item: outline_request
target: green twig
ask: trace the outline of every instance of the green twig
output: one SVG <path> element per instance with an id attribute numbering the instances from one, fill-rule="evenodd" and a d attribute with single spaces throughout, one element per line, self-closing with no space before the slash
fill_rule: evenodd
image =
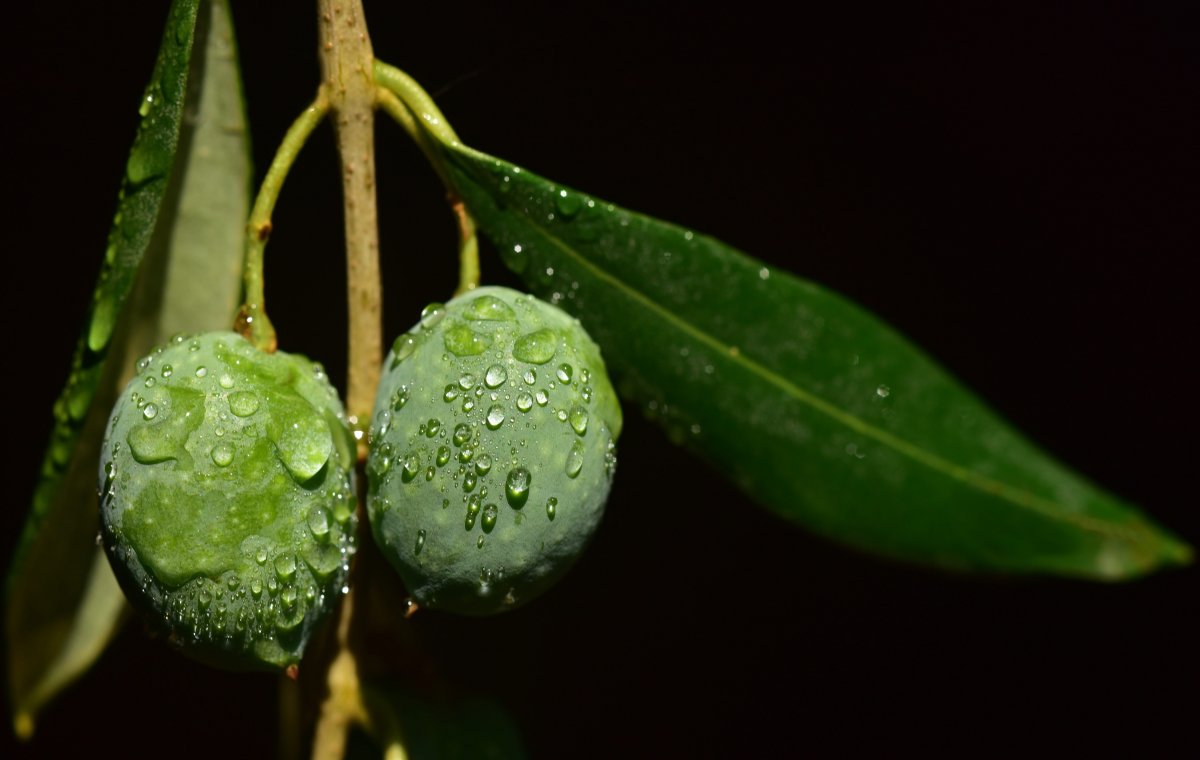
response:
<path id="1" fill-rule="evenodd" d="M 458 222 L 459 234 L 459 283 L 454 295 L 467 292 L 478 286 L 480 279 L 480 267 L 475 223 L 456 191 L 442 157 L 430 134 L 449 145 L 461 145 L 457 136 L 425 91 L 403 72 L 382 62 L 375 61 L 375 80 L 381 84 L 376 98 L 379 106 L 395 120 L 417 144 L 437 174 L 446 189 L 449 202 Z"/>
<path id="2" fill-rule="evenodd" d="M 278 148 L 257 195 L 247 226 L 246 245 L 243 267 L 244 302 L 238 314 L 236 330 L 262 351 L 274 352 L 277 341 L 275 331 L 265 311 L 263 263 L 265 247 L 272 228 L 271 217 L 275 204 L 291 166 L 314 129 L 329 111 L 329 103 L 323 89 L 314 101 L 291 125 Z"/>

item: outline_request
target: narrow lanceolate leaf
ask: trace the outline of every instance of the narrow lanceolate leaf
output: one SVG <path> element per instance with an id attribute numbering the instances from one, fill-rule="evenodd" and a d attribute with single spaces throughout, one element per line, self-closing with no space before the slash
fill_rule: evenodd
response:
<path id="1" fill-rule="evenodd" d="M 576 314 L 599 343 L 621 394 L 659 420 L 670 436 L 710 460 L 744 490 L 777 513 L 830 538 L 880 554 L 947 567 L 1019 573 L 1048 573 L 1096 579 L 1123 579 L 1190 558 L 1190 549 L 1129 506 L 1062 466 L 1017 433 L 906 339 L 846 299 L 753 259 L 709 237 L 625 210 L 467 148 L 442 144 L 444 160 L 460 195 L 504 260 L 536 292 Z"/>
<path id="2" fill-rule="evenodd" d="M 242 231 L 248 208 L 249 153 L 232 27 L 226 1 L 175 0 L 171 8 L 153 76 L 140 105 L 141 123 L 130 153 L 101 273 L 65 388 L 53 410 L 54 427 L 32 503 L 7 579 L 6 613 L 9 683 L 17 735 L 30 736 L 36 711 L 94 662 L 115 632 L 125 603 L 103 553 L 96 545 L 99 448 L 112 401 L 131 376 L 135 359 L 174 332 L 226 328 L 231 324 L 239 290 Z"/>

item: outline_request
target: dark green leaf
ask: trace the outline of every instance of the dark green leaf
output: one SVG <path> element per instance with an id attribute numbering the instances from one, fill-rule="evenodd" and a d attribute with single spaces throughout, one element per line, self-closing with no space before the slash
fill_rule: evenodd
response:
<path id="1" fill-rule="evenodd" d="M 452 179 L 483 233 L 494 242 L 507 266 L 522 276 L 532 290 L 576 314 L 599 343 L 622 395 L 661 423 L 671 439 L 699 452 L 751 495 L 781 515 L 833 539 L 877 553 L 952 568 L 1118 579 L 1143 574 L 1162 564 L 1187 562 L 1192 551 L 1130 507 L 1063 467 L 1018 434 L 907 340 L 848 300 L 757 261 L 709 237 L 624 210 L 468 148 L 441 145 Z"/>
<path id="2" fill-rule="evenodd" d="M 131 377 L 134 359 L 174 332 L 227 328 L 237 304 L 243 226 L 248 209 L 249 157 L 235 47 L 227 3 L 178 0 L 171 7 L 154 73 L 139 110 L 143 117 L 130 154 L 101 274 L 66 387 L 54 408 L 54 428 L 31 508 L 8 576 L 6 608 L 10 689 L 18 735 L 30 735 L 37 710 L 91 665 L 115 632 L 125 603 L 103 553 L 97 546 L 96 470 L 104 427 L 116 393 Z"/>

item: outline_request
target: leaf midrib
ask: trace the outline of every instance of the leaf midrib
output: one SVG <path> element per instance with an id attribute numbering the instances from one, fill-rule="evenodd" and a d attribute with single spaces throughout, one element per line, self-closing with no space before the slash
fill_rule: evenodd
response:
<path id="1" fill-rule="evenodd" d="M 1021 508 L 1031 511 L 1051 520 L 1065 523 L 1106 536 L 1136 542 L 1142 538 L 1141 531 L 1131 531 L 1106 521 L 1064 511 L 1061 505 L 1031 492 L 978 474 L 895 435 L 872 425 L 798 386 L 737 349 L 664 308 L 635 287 L 598 266 L 539 222 L 522 212 L 516 215 L 579 265 L 698 341 L 716 349 L 719 356 L 756 374 L 785 393 L 845 426 L 939 473 L 957 480 L 977 490 L 995 495 Z M 463 146 L 447 147 L 465 153 L 469 151 L 486 160 L 498 160 Z"/>

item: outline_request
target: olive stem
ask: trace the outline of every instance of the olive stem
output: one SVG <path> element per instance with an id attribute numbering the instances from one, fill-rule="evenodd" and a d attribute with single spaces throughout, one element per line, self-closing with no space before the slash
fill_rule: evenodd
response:
<path id="1" fill-rule="evenodd" d="M 435 103 L 432 97 L 411 77 L 400 69 L 378 60 L 373 60 L 373 74 L 375 82 L 385 89 L 395 94 L 412 113 L 425 129 L 449 145 L 456 146 L 462 143 Z"/>
<path id="2" fill-rule="evenodd" d="M 329 111 L 329 103 L 323 91 L 319 91 L 315 100 L 290 126 L 277 150 L 259 190 L 247 224 L 243 274 L 244 302 L 237 316 L 236 330 L 262 351 L 274 352 L 277 342 L 274 328 L 265 310 L 263 263 L 265 248 L 272 228 L 271 219 L 272 213 L 290 168 L 314 129 Z"/>
<path id="3" fill-rule="evenodd" d="M 456 134 L 433 103 L 432 98 L 409 77 L 398 69 L 376 61 L 375 66 L 376 79 L 381 83 L 377 96 L 378 105 L 395 120 L 417 144 L 439 177 L 447 192 L 447 199 L 456 217 L 459 231 L 459 283 L 454 295 L 460 295 L 477 287 L 481 276 L 475 222 L 457 193 L 442 158 L 430 140 L 430 135 L 418 123 L 418 113 L 426 114 L 421 123 L 428 124 L 437 138 L 452 145 L 460 144 Z M 397 96 L 397 92 L 404 93 L 405 101 Z"/>
<path id="4" fill-rule="evenodd" d="M 344 757 L 349 728 L 355 723 L 366 726 L 369 721 L 363 701 L 356 660 L 350 644 L 350 633 L 354 610 L 354 592 L 350 591 L 344 596 L 339 608 L 339 616 L 336 637 L 337 651 L 326 672 L 327 695 L 321 705 L 313 743 L 313 760 L 340 760 Z"/>
<path id="5" fill-rule="evenodd" d="M 322 88 L 333 112 L 341 168 L 348 285 L 348 361 L 346 406 L 358 445 L 358 461 L 366 460 L 367 447 L 364 432 L 372 408 L 382 362 L 382 308 L 374 156 L 374 114 L 376 90 L 373 74 L 373 54 L 361 0 L 318 0 L 319 53 L 322 70 Z M 336 635 L 336 651 L 326 674 L 327 693 L 321 705 L 314 737 L 313 757 L 322 760 L 339 760 L 344 757 L 350 725 L 366 721 L 356 662 L 350 640 L 354 606 L 353 591 L 342 599 Z"/>
<path id="6" fill-rule="evenodd" d="M 359 446 L 359 459 L 366 459 L 365 430 L 374 401 L 383 356 L 381 326 L 382 297 L 380 279 L 378 229 L 375 190 L 374 127 L 376 87 L 373 75 L 373 54 L 361 0 L 318 0 L 320 54 L 324 89 L 335 117 L 334 121 L 341 164 L 347 263 L 349 348 L 346 404 Z"/>

